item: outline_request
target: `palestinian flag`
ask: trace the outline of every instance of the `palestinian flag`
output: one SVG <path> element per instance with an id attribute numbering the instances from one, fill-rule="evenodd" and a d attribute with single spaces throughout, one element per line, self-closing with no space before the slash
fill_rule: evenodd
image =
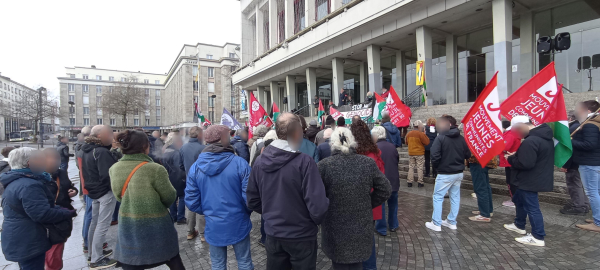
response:
<path id="1" fill-rule="evenodd" d="M 549 112 L 543 122 L 549 125 L 553 129 L 555 150 L 554 158 L 554 162 L 557 167 L 562 167 L 569 159 L 572 155 L 573 151 L 568 123 L 568 119 L 561 85 L 556 89 L 556 96 L 555 96 Z"/>
<path id="2" fill-rule="evenodd" d="M 426 105 L 427 101 L 427 96 L 426 89 L 427 91 L 426 82 L 427 81 L 423 81 L 423 85 L 421 97 L 421 102 Z"/>
<path id="3" fill-rule="evenodd" d="M 273 123 L 276 122 L 277 119 L 279 114 L 280 114 L 280 111 L 275 102 L 273 102 L 271 110 L 272 120 Z"/>
<path id="4" fill-rule="evenodd" d="M 198 103 L 194 103 L 195 105 L 195 109 L 198 120 L 198 124 L 199 123 L 203 125 L 211 125 L 212 123 L 208 120 L 206 120 L 204 116 L 200 110 Z"/>
<path id="5" fill-rule="evenodd" d="M 382 114 L 386 107 L 386 100 L 378 94 L 376 93 L 374 93 L 376 100 L 375 106 L 373 108 L 373 120 L 381 120 L 382 118 Z"/>
<path id="6" fill-rule="evenodd" d="M 319 99 L 318 117 L 318 125 L 321 126 L 322 126 L 322 117 L 324 114 L 325 113 L 323 103 L 322 105 L 322 101 L 323 100 Z"/>

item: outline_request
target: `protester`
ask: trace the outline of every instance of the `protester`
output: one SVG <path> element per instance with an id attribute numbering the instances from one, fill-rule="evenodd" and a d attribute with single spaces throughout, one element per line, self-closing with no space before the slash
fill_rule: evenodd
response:
<path id="1" fill-rule="evenodd" d="M 357 144 L 356 151 L 359 155 L 364 155 L 374 160 L 379 170 L 385 174 L 385 166 L 381 156 L 381 152 L 376 144 L 374 143 L 367 125 L 362 121 L 358 121 L 352 124 L 350 128 Z M 374 241 L 373 243 L 371 257 L 367 261 L 363 262 L 363 269 L 376 269 L 376 254 Z M 382 214 L 383 210 L 382 206 L 378 206 L 372 209 L 373 217 L 373 221 L 377 221 L 383 219 Z M 375 224 L 372 224 L 370 228 L 372 230 Z"/>
<path id="2" fill-rule="evenodd" d="M 306 131 L 305 133 L 306 137 L 309 141 L 314 143 L 315 141 L 316 135 L 320 132 L 320 128 L 317 125 L 317 120 L 314 120 L 314 119 L 310 121 L 309 126 Z"/>
<path id="3" fill-rule="evenodd" d="M 259 145 L 259 151 L 257 151 L 257 158 L 264 150 L 264 148 L 271 144 L 273 141 L 278 139 L 275 130 L 270 130 L 264 138 L 262 143 L 260 144 Z M 266 240 L 266 234 L 264 228 L 264 220 L 262 216 L 261 217 L 261 228 L 260 226 L 261 237 L 259 243 L 260 245 L 264 247 Z"/>
<path id="4" fill-rule="evenodd" d="M 344 127 L 346 126 L 346 122 L 344 117 L 343 116 L 339 116 L 337 120 L 336 121 L 336 126 L 339 127 Z"/>
<path id="5" fill-rule="evenodd" d="M 116 200 L 111 190 L 109 168 L 117 161 L 109 150 L 112 144 L 113 139 L 113 135 L 111 127 L 102 125 L 92 127 L 90 135 L 85 139 L 86 144 L 82 146 L 83 153 L 81 166 L 85 183 L 85 188 L 88 192 L 88 196 L 92 199 L 92 218 L 88 234 L 88 246 L 91 246 L 91 251 L 89 255 L 90 265 L 90 269 L 100 269 L 113 266 L 118 262 L 109 258 L 113 251 L 103 251 L 103 247 L 106 239 L 106 235 L 111 222 L 111 218 L 116 204 Z"/>
<path id="6" fill-rule="evenodd" d="M 40 270 L 44 269 L 46 253 L 51 247 L 47 230 L 43 224 L 57 224 L 63 222 L 72 223 L 71 218 L 76 216 L 76 211 L 54 206 L 55 197 L 44 184 L 52 180 L 50 174 L 44 172 L 45 168 L 44 155 L 35 149 L 27 147 L 22 147 L 9 152 L 8 161 L 12 171 L 0 175 L 0 182 L 5 189 L 2 199 L 4 221 L 1 236 L 2 253 L 7 261 L 17 262 L 20 269 L 29 270 Z"/>
<path id="7" fill-rule="evenodd" d="M 576 226 L 582 229 L 596 232 L 600 232 L 600 191 L 599 187 L 600 183 L 600 119 L 597 115 L 600 105 L 599 103 L 593 100 L 589 100 L 579 103 L 576 107 L 575 113 L 581 125 L 572 137 L 573 153 L 573 162 L 579 165 L 579 170 L 585 193 L 589 199 L 593 217 L 593 220 L 588 220 L 588 224 L 580 225 Z"/>
<path id="8" fill-rule="evenodd" d="M 122 154 L 120 146 L 116 138 L 116 136 L 120 133 L 118 132 L 113 132 L 113 140 L 110 151 L 117 161 L 121 159 L 119 158 L 122 158 L 123 154 Z"/>
<path id="9" fill-rule="evenodd" d="M 60 169 L 61 162 L 61 155 L 56 149 L 50 148 L 45 148 L 43 152 L 45 160 L 45 171 L 51 175 L 51 181 L 44 181 L 44 183 L 52 195 L 57 206 L 70 210 L 75 210 L 71 204 L 72 202 L 71 198 L 77 195 L 78 191 L 69 179 L 67 171 L 63 169 Z M 63 268 L 63 255 L 65 243 L 64 242 L 54 244 L 46 253 L 45 260 L 45 270 L 59 270 Z"/>
<path id="10" fill-rule="evenodd" d="M 390 142 L 395 145 L 396 148 L 401 147 L 402 147 L 402 139 L 401 134 L 398 128 L 391 122 L 391 118 L 387 112 L 383 112 L 381 122 L 382 122 L 381 126 L 383 126 L 386 130 L 388 134 L 386 136 L 387 141 Z"/>
<path id="11" fill-rule="evenodd" d="M 333 130 L 335 129 L 335 125 L 336 123 L 332 116 L 330 115 L 329 115 L 326 117 L 324 129 L 318 132 L 315 138 L 315 139 L 314 143 L 318 146 L 324 143 L 326 139 L 323 137 L 325 130 L 329 128 Z"/>
<path id="12" fill-rule="evenodd" d="M 437 119 L 436 124 L 436 128 L 439 133 L 434 142 L 431 148 L 431 161 L 434 169 L 436 169 L 438 174 L 435 181 L 433 196 L 433 206 L 432 221 L 425 224 L 428 229 L 435 231 L 441 231 L 441 226 L 447 227 L 453 230 L 457 229 L 457 223 L 456 218 L 458 214 L 460 206 L 460 186 L 463 179 L 463 173 L 465 165 L 465 160 L 472 156 L 470 151 L 463 137 L 457 127 L 455 118 L 449 115 L 445 115 Z M 448 193 L 452 207 L 446 219 L 442 221 L 442 210 L 444 197 Z"/>
<path id="13" fill-rule="evenodd" d="M 318 95 L 315 95 L 313 100 L 312 104 L 314 108 L 315 115 L 318 115 L 319 103 L 319 99 Z"/>
<path id="14" fill-rule="evenodd" d="M 159 162 L 159 158 L 156 156 L 155 155 L 156 149 L 155 147 L 156 137 L 154 137 L 154 132 L 153 132 L 149 134 L 146 134 L 150 144 L 150 152 L 148 155 L 153 161 L 158 163 Z"/>
<path id="15" fill-rule="evenodd" d="M 166 135 L 161 136 L 161 132 L 159 131 L 154 131 L 151 136 L 155 138 L 154 145 L 154 154 L 153 152 L 154 157 L 158 159 L 159 161 L 162 157 L 162 153 L 164 145 L 164 140 L 166 139 Z"/>
<path id="16" fill-rule="evenodd" d="M 79 134 L 83 139 L 83 143 L 74 147 L 76 151 L 76 164 L 79 169 L 80 183 L 80 190 L 83 195 L 83 200 L 85 207 L 85 211 L 82 230 L 82 236 L 84 241 L 83 246 L 83 252 L 88 254 L 88 235 L 90 226 L 92 219 L 92 210 L 93 200 L 88 196 L 88 192 L 85 188 L 85 181 L 83 173 L 84 168 L 83 165 L 83 150 L 82 148 L 85 143 L 85 138 L 89 136 L 91 132 L 91 126 L 84 126 Z"/>
<path id="17" fill-rule="evenodd" d="M 299 119 L 291 113 L 281 113 L 276 122 L 276 132 L 279 139 L 272 142 L 256 160 L 251 173 L 247 191 L 247 198 L 248 208 L 262 215 L 265 221 L 267 264 L 267 269 L 316 269 L 318 225 L 322 223 L 329 205 L 324 186 L 314 159 L 308 155 L 298 152 L 303 140 L 302 127 Z"/>
<path id="18" fill-rule="evenodd" d="M 249 163 L 250 161 L 250 153 L 249 148 L 247 144 L 248 137 L 248 133 L 246 129 L 240 129 L 236 131 L 236 136 L 231 140 L 231 144 L 235 150 L 235 154 L 236 154 L 241 157 Z"/>
<path id="19" fill-rule="evenodd" d="M 76 137 L 77 139 L 73 146 L 73 150 L 74 150 L 76 154 L 80 149 L 83 144 L 85 144 L 85 136 L 82 128 L 82 132 L 78 134 L 77 135 Z M 88 135 L 89 137 L 89 133 L 88 131 Z"/>
<path id="20" fill-rule="evenodd" d="M 362 121 L 361 117 L 358 115 L 354 115 L 352 118 L 352 124 L 356 123 L 354 122 Z"/>
<path id="21" fill-rule="evenodd" d="M 185 269 L 179 253 L 179 247 L 177 234 L 168 211 L 169 207 L 177 198 L 176 192 L 169 180 L 169 175 L 163 166 L 153 162 L 149 156 L 150 150 L 150 141 L 144 132 L 135 130 L 127 130 L 118 134 L 116 140 L 118 141 L 124 155 L 109 171 L 114 196 L 122 203 L 120 210 L 115 258 L 124 270 L 153 268 L 165 264 L 171 269 Z"/>
<path id="22" fill-rule="evenodd" d="M 362 263 L 373 255 L 374 239 L 372 228 L 372 209 L 382 204 L 390 196 L 391 188 L 389 181 L 379 169 L 373 160 L 365 156 L 356 153 L 356 142 L 350 130 L 343 128 L 338 128 L 332 135 L 331 141 L 332 157 L 319 162 L 318 166 L 330 204 L 328 211 L 321 227 L 322 235 L 321 244 L 323 251 L 332 261 L 333 269 L 363 269 Z"/>
<path id="23" fill-rule="evenodd" d="M 424 165 L 425 157 L 425 146 L 430 145 L 430 140 L 424 132 L 424 126 L 420 120 L 417 120 L 414 125 L 417 130 L 413 130 L 406 135 L 406 142 L 408 146 L 409 164 L 408 174 L 407 179 L 408 187 L 412 187 L 414 179 L 414 170 L 416 167 L 418 179 L 418 188 L 424 187 L 423 174 Z"/>
<path id="24" fill-rule="evenodd" d="M 307 126 L 305 118 L 301 115 L 297 115 L 301 123 L 304 136 L 301 147 L 300 147 L 299 151 L 306 154 L 310 156 L 314 159 L 315 162 L 318 162 L 320 158 L 315 144 L 308 140 L 307 136 L 306 135 Z"/>
<path id="25" fill-rule="evenodd" d="M 267 132 L 267 133 L 263 138 L 263 139 L 257 146 L 254 156 L 250 165 L 253 166 L 254 162 L 256 161 L 256 157 L 258 157 L 261 153 L 262 155 L 263 148 L 264 150 L 266 140 L 276 140 L 277 138 L 276 132 L 275 130 L 271 130 Z"/>
<path id="26" fill-rule="evenodd" d="M 68 170 L 69 157 L 72 156 L 69 152 L 69 147 L 68 145 L 69 141 L 68 137 L 59 136 L 56 148 L 60 156 L 60 168 L 64 170 Z"/>
<path id="27" fill-rule="evenodd" d="M 484 167 L 479 163 L 475 156 L 471 156 L 468 160 L 468 164 L 473 184 L 473 188 L 476 196 L 478 207 L 478 211 L 471 212 L 476 216 L 469 217 L 470 220 L 478 222 L 491 222 L 491 218 L 493 214 L 492 190 L 490 185 L 489 174 L 489 169 L 495 169 L 498 165 L 498 158 L 494 156 Z"/>
<path id="28" fill-rule="evenodd" d="M 505 157 L 506 154 L 513 153 L 517 151 L 521 144 L 521 138 L 519 134 L 511 129 L 511 127 L 507 127 L 503 134 L 505 145 L 504 150 L 500 156 L 500 167 L 505 167 L 506 182 L 508 186 L 511 199 L 507 201 L 503 202 L 503 206 L 511 207 L 515 207 L 512 199 L 516 191 L 516 186 L 512 182 L 512 177 L 511 166 L 508 162 Z M 516 116 L 511 119 L 511 126 L 520 123 L 525 123 L 529 122 L 529 118 L 526 116 Z"/>
<path id="29" fill-rule="evenodd" d="M 579 165 L 573 162 L 573 155 L 562 167 L 560 170 L 565 173 L 565 181 L 567 186 L 567 190 L 571 199 L 569 203 L 559 210 L 561 214 L 570 215 L 586 215 L 590 209 L 590 203 L 588 198 L 585 194 L 585 192 L 579 171 Z M 569 114 L 569 128 L 571 134 L 576 131 L 580 124 L 573 112 Z M 573 154 L 578 152 L 575 148 Z"/>
<path id="30" fill-rule="evenodd" d="M 430 173 L 431 166 L 430 159 L 430 150 L 433 143 L 438 134 L 435 128 L 436 123 L 436 119 L 432 117 L 431 117 L 427 119 L 427 120 L 425 128 L 425 133 L 428 138 L 429 138 L 429 142 L 430 143 L 425 146 L 425 152 L 424 156 L 425 160 L 425 177 L 430 177 L 430 175 L 435 178 L 437 175 L 437 171 L 433 170 L 431 175 Z"/>
<path id="31" fill-rule="evenodd" d="M 333 131 L 330 127 L 324 131 L 323 137 L 325 140 L 325 142 L 317 146 L 317 150 L 320 160 L 322 160 L 330 156 L 331 155 L 330 140 L 331 135 Z"/>
<path id="32" fill-rule="evenodd" d="M 329 115 L 331 115 L 331 109 L 333 108 L 335 109 L 336 107 L 332 100 L 330 100 L 327 106 L 327 111 L 325 112 Z"/>
<path id="33" fill-rule="evenodd" d="M 385 203 L 382 204 L 382 219 L 376 222 L 376 231 L 381 235 L 387 235 L 388 228 L 391 232 L 395 232 L 399 226 L 399 223 L 397 215 L 398 209 L 399 172 L 398 166 L 399 162 L 399 154 L 394 145 L 386 140 L 386 129 L 380 126 L 377 126 L 372 129 L 371 133 L 373 138 L 381 152 L 381 157 L 384 163 L 385 175 L 389 181 L 391 186 L 391 194 L 387 202 L 388 209 L 387 224 L 385 217 Z"/>
<path id="34" fill-rule="evenodd" d="M 339 99 L 338 106 L 341 106 L 346 105 L 348 95 L 349 94 L 345 93 L 345 89 L 341 88 L 343 89 L 340 89 Z"/>
<path id="35" fill-rule="evenodd" d="M 8 162 L 8 156 L 11 151 L 15 149 L 14 147 L 6 146 L 8 147 L 4 147 L 1 151 L 2 158 L 0 161 L 0 174 L 7 172 L 10 170 L 10 166 Z M 1 184 L 0 187 L 3 191 L 3 188 Z M 0 195 L 2 194 L 0 191 Z"/>
<path id="36" fill-rule="evenodd" d="M 386 87 L 382 87 L 382 93 L 381 97 L 385 99 L 387 99 L 389 95 L 389 92 L 387 88 Z"/>
<path id="37" fill-rule="evenodd" d="M 516 186 L 516 191 L 513 197 L 516 209 L 516 216 L 513 224 L 504 224 L 505 228 L 523 235 L 526 234 L 525 227 L 528 216 L 532 228 L 531 233 L 519 238 L 515 238 L 516 241 L 526 245 L 545 246 L 544 238 L 545 234 L 543 220 L 543 216 L 539 205 L 538 192 L 549 192 L 553 190 L 554 186 L 554 151 L 553 130 L 546 124 L 542 124 L 536 127 L 530 122 L 525 123 L 519 123 L 512 125 L 512 129 L 520 135 L 524 139 L 516 153 L 509 153 L 505 155 L 509 164 L 511 165 L 511 183 Z"/>
<path id="38" fill-rule="evenodd" d="M 263 143 L 263 138 L 269 130 L 268 126 L 262 125 L 258 125 L 260 126 L 255 127 L 253 133 L 253 138 L 249 139 L 247 145 L 250 146 L 250 164 L 254 163 L 253 162 L 253 158 L 255 157 L 257 149 L 258 143 L 259 145 L 262 141 Z"/>
<path id="39" fill-rule="evenodd" d="M 181 159 L 184 165 L 186 177 L 187 177 L 191 167 L 198 159 L 198 157 L 206 147 L 203 141 L 203 133 L 202 128 L 195 126 L 190 129 L 189 132 L 190 139 L 180 150 Z M 201 236 L 200 241 L 205 241 L 204 235 L 205 227 L 205 216 L 197 214 L 186 207 L 186 217 L 188 228 L 187 240 L 192 240 L 200 234 Z M 187 180 L 186 182 L 186 188 L 187 186 Z M 195 228 L 197 224 L 198 228 Z"/>
<path id="40" fill-rule="evenodd" d="M 177 192 L 177 199 L 170 207 L 170 213 L 174 223 L 176 221 L 179 226 L 187 223 L 185 216 L 185 204 L 184 199 L 186 184 L 186 177 L 185 168 L 181 158 L 180 150 L 183 145 L 183 142 L 180 136 L 175 133 L 170 133 L 165 142 L 165 150 L 163 154 L 162 162 L 168 173 L 170 182 Z"/>
<path id="41" fill-rule="evenodd" d="M 355 103 L 352 101 L 352 97 L 351 95 L 347 95 L 346 101 L 346 105 L 352 105 Z"/>
<path id="42" fill-rule="evenodd" d="M 229 134 L 230 132 L 230 139 L 233 139 L 235 136 L 236 130 L 230 130 Z"/>
<path id="43" fill-rule="evenodd" d="M 227 246 L 233 246 L 239 269 L 246 270 L 254 269 L 251 257 L 250 244 L 250 233 L 252 226 L 250 219 L 251 212 L 246 206 L 246 189 L 250 175 L 250 168 L 247 161 L 240 157 L 235 155 L 229 139 L 228 128 L 222 125 L 214 125 L 207 128 L 205 139 L 208 145 L 199 156 L 197 161 L 190 169 L 186 191 L 186 205 L 192 211 L 206 216 L 206 240 L 210 246 L 209 247 L 212 269 L 227 269 Z"/>

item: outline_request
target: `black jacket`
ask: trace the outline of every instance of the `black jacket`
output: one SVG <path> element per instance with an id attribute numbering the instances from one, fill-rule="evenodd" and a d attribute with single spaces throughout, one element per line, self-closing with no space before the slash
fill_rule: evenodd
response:
<path id="1" fill-rule="evenodd" d="M 165 167 L 168 173 L 170 182 L 177 192 L 177 196 L 184 196 L 186 184 L 186 174 L 184 165 L 182 161 L 180 152 L 171 145 L 167 148 L 163 154 L 162 161 L 163 166 Z"/>
<path id="2" fill-rule="evenodd" d="M 573 161 L 573 156 L 574 156 L 576 152 L 574 148 L 573 150 L 573 154 L 569 160 L 563 165 L 563 168 L 568 169 L 578 169 L 579 165 L 575 164 Z M 580 125 L 579 121 L 574 121 L 571 123 L 569 123 L 569 132 L 572 133 L 577 129 Z"/>
<path id="3" fill-rule="evenodd" d="M 160 163 L 160 161 L 158 157 L 156 155 L 156 150 L 155 146 L 156 138 L 155 139 L 152 135 L 148 135 L 148 139 L 150 144 L 150 151 L 148 155 L 155 163 Z"/>
<path id="4" fill-rule="evenodd" d="M 511 184 L 514 184 L 519 189 L 534 192 L 548 192 L 553 191 L 554 183 L 554 151 L 553 130 L 547 124 L 543 124 L 531 130 L 529 134 L 522 142 L 519 148 L 515 154 L 506 158 L 511 166 Z"/>
<path id="5" fill-rule="evenodd" d="M 312 125 L 308 127 L 305 133 L 305 137 L 311 142 L 316 143 L 315 140 L 315 139 L 317 135 L 320 131 L 320 128 L 317 126 L 312 126 Z"/>
<path id="6" fill-rule="evenodd" d="M 267 236 L 283 239 L 293 239 L 298 240 L 317 239 L 318 225 L 322 223 L 330 203 L 326 195 L 325 188 L 316 164 L 313 158 L 297 151 L 293 152 L 279 148 L 288 144 L 282 140 L 276 140 L 264 149 L 263 153 L 257 158 L 252 169 L 246 193 L 248 208 L 261 214 L 265 222 L 264 227 Z"/>
<path id="7" fill-rule="evenodd" d="M 190 138 L 188 143 L 184 144 L 180 151 L 181 159 L 184 166 L 186 175 L 191 167 L 197 160 L 200 154 L 204 150 L 206 146 L 196 138 Z"/>
<path id="8" fill-rule="evenodd" d="M 331 156 L 331 148 L 329 142 L 330 144 L 330 140 L 329 138 L 325 140 L 325 142 L 317 146 L 317 150 L 319 157 L 320 160 L 322 160 L 330 156 Z"/>
<path id="9" fill-rule="evenodd" d="M 376 143 L 381 152 L 381 157 L 384 163 L 385 174 L 391 185 L 392 191 L 393 192 L 399 191 L 399 171 L 398 167 L 399 161 L 399 154 L 394 144 L 390 143 L 385 139 L 381 139 Z"/>
<path id="10" fill-rule="evenodd" d="M 69 148 L 66 144 L 59 141 L 57 144 L 56 150 L 57 150 L 59 154 L 61 159 L 61 163 L 68 163 L 69 161 Z"/>
<path id="11" fill-rule="evenodd" d="M 92 199 L 98 199 L 103 196 L 111 190 L 110 178 L 109 173 L 109 168 L 118 161 L 114 157 L 110 152 L 110 146 L 105 146 L 101 145 L 99 140 L 93 137 L 88 137 L 85 144 L 82 147 L 83 154 L 82 158 L 83 176 L 85 180 L 85 188 L 88 192 L 88 196 Z"/>
<path id="12" fill-rule="evenodd" d="M 68 193 L 70 189 L 77 190 L 69 179 L 67 171 L 60 169 L 52 175 L 52 181 L 46 181 L 44 182 L 46 186 L 52 195 L 55 199 L 56 205 L 71 210 L 75 208 L 71 205 L 72 201 Z M 58 192 L 58 196 L 56 196 L 58 187 L 57 182 L 57 178 L 60 183 L 60 191 Z"/>
<path id="13" fill-rule="evenodd" d="M 439 133 L 430 149 L 430 153 L 432 166 L 436 169 L 439 174 L 452 174 L 463 173 L 465 166 L 465 159 L 471 158 L 471 153 L 463 137 L 457 127 L 451 127 L 449 131 L 443 133 Z"/>
<path id="14" fill-rule="evenodd" d="M 581 129 L 574 135 L 572 139 L 573 153 L 573 162 L 578 165 L 600 166 L 600 131 L 599 127 L 592 123 L 600 124 L 600 117 L 596 117 L 589 121 L 581 127 Z"/>
<path id="15" fill-rule="evenodd" d="M 425 129 L 425 133 L 426 135 L 429 139 L 430 143 L 427 145 L 425 145 L 425 149 L 426 151 L 430 151 L 434 141 L 438 134 L 437 131 L 431 132 L 430 130 L 430 126 L 426 126 Z"/>

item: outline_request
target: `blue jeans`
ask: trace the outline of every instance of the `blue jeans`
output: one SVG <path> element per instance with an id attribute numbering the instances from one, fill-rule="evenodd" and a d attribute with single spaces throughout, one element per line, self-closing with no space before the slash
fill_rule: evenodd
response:
<path id="1" fill-rule="evenodd" d="M 514 223 L 517 228 L 524 230 L 526 223 L 526 219 L 528 216 L 532 229 L 531 235 L 539 240 L 544 240 L 545 233 L 542 213 L 540 210 L 538 195 L 537 192 L 526 191 L 518 188 L 517 189 L 513 197 L 513 201 L 515 204 L 516 211 L 516 215 Z"/>
<path id="2" fill-rule="evenodd" d="M 233 245 L 233 247 L 238 265 L 238 269 L 243 270 L 253 270 L 254 268 L 251 257 L 250 244 L 250 237 L 249 235 L 243 240 Z M 213 270 L 227 270 L 227 246 L 223 247 L 219 247 L 211 245 L 209 245 L 209 250 L 212 267 Z"/>
<path id="3" fill-rule="evenodd" d="M 386 225 L 385 201 L 382 205 L 382 219 L 376 221 L 376 230 L 379 234 L 383 235 L 387 235 L 387 228 L 391 229 L 395 229 L 399 227 L 398 216 L 397 218 L 398 206 L 398 192 L 396 191 L 391 193 L 391 195 L 387 201 L 388 207 L 388 219 Z"/>
<path id="4" fill-rule="evenodd" d="M 82 234 L 84 241 L 84 247 L 88 247 L 88 234 L 90 226 L 92 219 L 92 207 L 93 201 L 88 195 L 84 195 L 84 198 L 86 205 L 84 217 L 84 221 L 82 230 Z"/>
<path id="5" fill-rule="evenodd" d="M 26 261 L 22 261 L 18 262 L 19 268 L 23 270 L 44 270 L 45 262 L 45 252 L 43 253 Z"/>
<path id="6" fill-rule="evenodd" d="M 448 223 L 455 225 L 460 206 L 460 186 L 463 179 L 463 173 L 459 173 L 457 174 L 438 174 L 436 178 L 433 196 L 433 207 L 432 222 L 437 226 L 441 226 L 443 202 L 445 194 L 448 193 L 450 198 L 451 205 L 451 209 L 447 217 Z"/>
<path id="7" fill-rule="evenodd" d="M 377 257 L 375 242 L 375 236 L 373 239 L 372 251 L 371 255 L 368 260 L 362 263 L 363 269 L 364 270 L 377 270 L 377 266 L 376 264 L 377 260 L 376 256 Z"/>
<path id="8" fill-rule="evenodd" d="M 579 170 L 585 193 L 589 199 L 593 217 L 596 226 L 600 226 L 600 166 L 594 166 L 580 165 Z"/>
<path id="9" fill-rule="evenodd" d="M 488 171 L 490 170 L 486 167 L 482 167 L 479 163 L 471 163 L 469 167 L 472 179 L 474 191 L 477 197 L 478 208 L 482 217 L 490 218 L 490 214 L 493 212 L 492 191 L 490 184 Z"/>
<path id="10" fill-rule="evenodd" d="M 185 202 L 184 200 L 186 198 L 183 196 L 179 196 L 176 200 L 170 207 L 170 213 L 173 220 L 173 222 L 185 220 Z"/>
<path id="11" fill-rule="evenodd" d="M 118 201 L 117 200 L 115 207 L 115 209 L 112 216 L 112 221 L 118 221 L 119 211 L 121 203 Z"/>

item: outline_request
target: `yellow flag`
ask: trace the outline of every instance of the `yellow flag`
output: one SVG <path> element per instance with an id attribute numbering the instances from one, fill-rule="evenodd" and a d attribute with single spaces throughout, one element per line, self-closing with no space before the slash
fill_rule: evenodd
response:
<path id="1" fill-rule="evenodd" d="M 425 81 L 425 74 L 424 65 L 424 61 L 417 61 L 416 64 L 416 85 L 423 85 Z"/>

